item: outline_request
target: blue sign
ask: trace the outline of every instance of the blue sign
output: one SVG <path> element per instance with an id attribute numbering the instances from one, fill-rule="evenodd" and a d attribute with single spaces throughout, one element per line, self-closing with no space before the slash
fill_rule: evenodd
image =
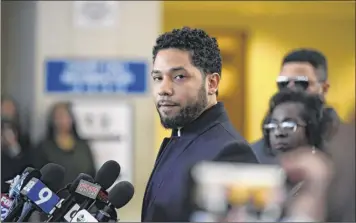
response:
<path id="1" fill-rule="evenodd" d="M 47 60 L 45 64 L 45 90 L 49 93 L 99 93 L 97 94 L 110 93 L 141 94 L 147 91 L 148 64 L 146 62 L 134 61 L 108 60 L 76 59 L 72 59 L 70 60 Z"/>
<path id="2" fill-rule="evenodd" d="M 53 209 L 60 200 L 61 199 L 44 184 L 39 180 L 35 178 L 32 178 L 27 185 L 26 184 L 21 193 L 24 195 L 28 198 L 35 204 L 44 212 L 49 215 Z"/>

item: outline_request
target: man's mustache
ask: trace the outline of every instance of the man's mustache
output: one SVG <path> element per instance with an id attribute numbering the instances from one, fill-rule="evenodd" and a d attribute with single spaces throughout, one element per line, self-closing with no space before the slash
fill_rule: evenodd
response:
<path id="1" fill-rule="evenodd" d="M 159 100 L 157 103 L 157 107 L 166 106 L 179 106 L 179 103 L 177 103 L 171 100 Z"/>

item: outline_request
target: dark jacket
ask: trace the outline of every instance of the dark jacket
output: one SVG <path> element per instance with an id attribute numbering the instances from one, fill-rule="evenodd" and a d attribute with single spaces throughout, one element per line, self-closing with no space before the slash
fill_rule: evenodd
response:
<path id="1" fill-rule="evenodd" d="M 265 164 L 277 164 L 278 162 L 276 157 L 268 152 L 268 148 L 267 148 L 264 140 L 263 138 L 251 144 L 252 149 L 256 155 L 257 158 L 260 163 Z M 336 133 L 338 129 L 341 122 L 339 117 L 334 109 L 330 107 L 326 107 L 323 113 L 327 113 L 327 117 L 329 118 L 328 122 L 327 131 L 325 132 L 325 136 L 324 136 L 326 143 L 330 142 L 333 137 Z"/>
<path id="2" fill-rule="evenodd" d="M 6 183 L 5 182 L 12 179 L 17 175 L 21 175 L 24 169 L 29 166 L 34 167 L 34 165 L 32 165 L 32 159 L 30 148 L 26 148 L 26 149 L 21 148 L 21 151 L 17 156 L 13 157 L 9 155 L 9 154 L 2 150 L 1 153 L 1 193 L 7 193 L 10 185 Z"/>
<path id="3" fill-rule="evenodd" d="M 36 152 L 38 156 L 37 157 L 37 164 L 40 168 L 48 163 L 55 163 L 60 165 L 64 167 L 66 171 L 65 172 L 64 179 L 62 183 L 63 186 L 74 181 L 79 174 L 82 173 L 88 174 L 93 177 L 95 177 L 96 173 L 95 165 L 93 156 L 90 148 L 87 142 L 83 140 L 77 139 L 73 149 L 69 151 L 65 151 L 58 147 L 58 146 L 53 140 L 47 139 L 41 142 L 38 147 Z"/>
<path id="4" fill-rule="evenodd" d="M 256 156 L 260 164 L 278 164 L 278 160 L 277 157 L 269 153 L 264 140 L 263 138 L 251 144 L 252 149 Z"/>
<path id="5" fill-rule="evenodd" d="M 328 206 L 328 213 L 326 221 L 329 222 L 355 222 L 355 177 L 355 120 L 351 124 L 342 124 L 339 130 L 328 147 L 328 152 L 333 160 L 335 169 L 334 178 L 329 189 Z"/>
<path id="6" fill-rule="evenodd" d="M 197 119 L 182 129 L 178 137 L 178 130 L 173 130 L 171 138 L 165 138 L 161 146 L 151 175 L 148 182 L 144 196 L 142 211 L 141 221 L 145 222 L 154 221 L 187 221 L 188 211 L 185 206 L 186 182 L 188 170 L 196 163 L 203 160 L 230 161 L 253 163 L 257 163 L 257 159 L 245 140 L 234 128 L 229 119 L 222 103 L 218 104 L 207 110 Z M 223 146 L 229 143 L 235 143 L 236 147 L 232 150 Z"/>

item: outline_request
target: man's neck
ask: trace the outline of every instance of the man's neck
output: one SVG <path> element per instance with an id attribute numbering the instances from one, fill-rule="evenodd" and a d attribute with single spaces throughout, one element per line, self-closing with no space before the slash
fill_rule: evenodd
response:
<path id="1" fill-rule="evenodd" d="M 208 98 L 208 102 L 206 107 L 205 108 L 201 113 L 199 116 L 205 111 L 217 104 L 217 100 L 216 95 L 212 95 L 214 96 L 209 96 Z"/>
<path id="2" fill-rule="evenodd" d="M 206 107 L 201 112 L 192 122 L 199 118 L 204 112 L 217 104 L 217 103 L 216 99 L 215 101 L 209 102 L 208 103 Z M 180 136 L 181 136 L 181 130 L 184 129 L 184 125 L 183 127 L 179 127 L 175 128 L 177 129 L 177 135 Z"/>
<path id="3" fill-rule="evenodd" d="M 213 102 L 208 104 L 204 110 L 204 111 L 207 110 L 217 104 L 217 101 L 215 101 Z"/>
<path id="4" fill-rule="evenodd" d="M 208 104 L 207 105 L 196 118 L 196 119 L 200 117 L 204 112 L 212 107 L 217 104 L 216 98 L 215 101 L 209 101 L 208 99 Z"/>

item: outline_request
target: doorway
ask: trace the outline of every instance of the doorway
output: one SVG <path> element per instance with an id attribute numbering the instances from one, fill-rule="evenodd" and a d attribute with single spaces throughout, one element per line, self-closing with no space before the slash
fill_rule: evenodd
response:
<path id="1" fill-rule="evenodd" d="M 245 135 L 245 100 L 246 96 L 245 81 L 246 45 L 247 35 L 243 32 L 238 30 L 203 27 L 210 35 L 216 37 L 219 45 L 222 57 L 222 68 L 221 81 L 219 87 L 218 101 L 223 102 L 230 119 L 234 126 L 240 133 L 241 135 Z"/>

